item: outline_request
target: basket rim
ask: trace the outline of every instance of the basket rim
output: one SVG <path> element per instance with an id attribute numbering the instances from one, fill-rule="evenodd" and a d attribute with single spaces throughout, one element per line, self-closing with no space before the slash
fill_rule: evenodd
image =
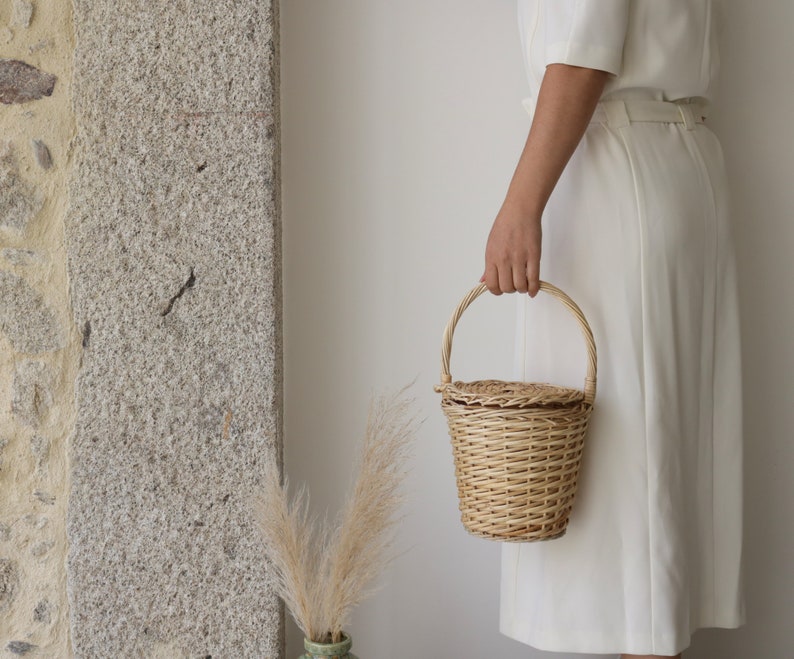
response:
<path id="1" fill-rule="evenodd" d="M 477 380 L 473 381 L 456 381 L 435 386 L 436 390 L 441 393 L 443 399 L 461 404 L 500 408 L 517 408 L 551 406 L 557 407 L 564 406 L 578 407 L 583 403 L 590 405 L 585 392 L 579 389 L 543 382 L 532 382 L 489 380 Z"/>

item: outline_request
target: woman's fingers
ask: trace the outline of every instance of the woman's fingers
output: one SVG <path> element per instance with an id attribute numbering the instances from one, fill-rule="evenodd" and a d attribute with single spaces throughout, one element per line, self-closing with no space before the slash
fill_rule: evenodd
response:
<path id="1" fill-rule="evenodd" d="M 512 275 L 513 285 L 516 291 L 522 293 L 526 293 L 528 290 L 528 280 L 527 275 L 528 269 L 526 263 L 519 263 L 521 262 L 513 264 L 512 270 Z"/>
<path id="2" fill-rule="evenodd" d="M 527 292 L 531 297 L 535 297 L 539 290 L 540 278 L 541 245 L 542 241 L 542 226 L 538 223 L 534 228 L 530 244 L 532 246 L 529 252 L 526 263 Z"/>
<path id="3" fill-rule="evenodd" d="M 527 292 L 531 297 L 535 297 L 539 290 L 540 281 L 539 270 L 539 256 L 537 259 L 533 259 L 528 262 L 526 270 L 527 284 Z"/>
<path id="4" fill-rule="evenodd" d="M 527 292 L 529 296 L 534 298 L 538 293 L 540 284 L 539 280 L 534 280 L 529 283 L 528 287 Z"/>
<path id="5" fill-rule="evenodd" d="M 505 263 L 498 266 L 494 263 L 487 263 L 485 274 L 481 277 L 480 281 L 485 283 L 489 291 L 496 295 L 515 292 L 528 293 L 533 298 L 539 290 L 539 262 L 530 260 L 528 261 L 519 261 L 513 264 Z"/>
<path id="6" fill-rule="evenodd" d="M 488 238 L 485 254 L 485 271 L 482 279 L 491 293 L 497 295 L 516 292 L 535 294 L 538 289 L 541 233 L 540 219 L 534 220 L 508 207 L 503 207 L 494 222 Z"/>
<path id="7" fill-rule="evenodd" d="M 499 278 L 498 271 L 494 263 L 486 263 L 486 271 L 483 279 L 489 291 L 496 295 L 501 295 L 502 292 L 499 285 Z"/>
<path id="8" fill-rule="evenodd" d="M 512 293 L 516 291 L 513 281 L 513 271 L 512 266 L 508 263 L 503 263 L 498 267 L 499 281 L 499 285 L 501 292 L 508 293 Z"/>
<path id="9" fill-rule="evenodd" d="M 539 290 L 539 257 L 534 258 L 530 255 L 522 258 L 516 258 L 512 263 L 505 260 L 498 264 L 493 261 L 487 261 L 485 273 L 479 280 L 485 283 L 489 291 L 496 295 L 516 292 L 527 293 L 533 298 Z"/>

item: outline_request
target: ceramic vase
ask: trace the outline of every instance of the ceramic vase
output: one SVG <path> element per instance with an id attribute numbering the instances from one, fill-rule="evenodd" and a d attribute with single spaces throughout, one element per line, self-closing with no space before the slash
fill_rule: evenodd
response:
<path id="1" fill-rule="evenodd" d="M 352 646 L 352 640 L 348 634 L 342 633 L 343 638 L 340 642 L 327 644 L 314 642 L 304 639 L 304 647 L 307 652 L 298 659 L 359 659 L 350 650 Z"/>

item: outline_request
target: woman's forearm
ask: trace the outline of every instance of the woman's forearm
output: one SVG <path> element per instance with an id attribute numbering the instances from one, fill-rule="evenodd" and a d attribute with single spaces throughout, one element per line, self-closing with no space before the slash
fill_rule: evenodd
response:
<path id="1" fill-rule="evenodd" d="M 539 218 L 565 166 L 582 138 L 605 86 L 609 74 L 603 71 L 560 64 L 552 64 L 547 67 L 541 86 L 531 128 L 506 196 L 506 201 L 522 209 L 534 219 Z"/>
<path id="2" fill-rule="evenodd" d="M 602 93 L 609 74 L 604 71 L 553 63 L 547 67 L 541 86 L 531 128 L 504 201 L 491 230 L 485 252 L 485 270 L 482 279 L 493 294 L 515 291 L 527 292 L 533 297 L 538 293 L 540 279 L 541 217 L 546 204 L 562 172 L 581 139 Z"/>

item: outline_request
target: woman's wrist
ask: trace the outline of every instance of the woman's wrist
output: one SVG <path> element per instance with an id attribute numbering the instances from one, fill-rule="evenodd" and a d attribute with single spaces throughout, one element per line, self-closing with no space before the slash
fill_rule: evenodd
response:
<path id="1" fill-rule="evenodd" d="M 523 198 L 517 195 L 511 195 L 509 192 L 502 205 L 502 211 L 508 213 L 512 216 L 521 218 L 526 222 L 533 222 L 540 223 L 542 217 L 544 206 L 530 199 Z"/>

